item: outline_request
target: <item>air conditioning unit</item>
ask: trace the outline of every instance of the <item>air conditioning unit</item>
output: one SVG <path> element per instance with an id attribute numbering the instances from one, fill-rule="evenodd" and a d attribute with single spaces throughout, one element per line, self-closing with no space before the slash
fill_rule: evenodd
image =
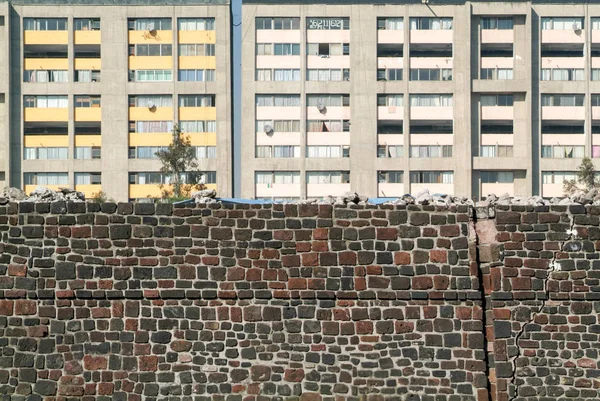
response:
<path id="1" fill-rule="evenodd" d="M 157 106 L 153 103 L 149 103 L 151 104 L 148 104 L 148 109 L 153 112 L 156 111 Z"/>
<path id="2" fill-rule="evenodd" d="M 264 132 L 268 135 L 272 135 L 274 132 L 273 127 L 269 124 L 265 124 L 263 130 L 264 128 Z"/>
<path id="3" fill-rule="evenodd" d="M 321 103 L 316 104 L 318 105 L 316 106 L 320 113 L 321 112 L 322 114 L 326 113 L 327 108 L 326 107 L 323 103 L 319 102 Z"/>

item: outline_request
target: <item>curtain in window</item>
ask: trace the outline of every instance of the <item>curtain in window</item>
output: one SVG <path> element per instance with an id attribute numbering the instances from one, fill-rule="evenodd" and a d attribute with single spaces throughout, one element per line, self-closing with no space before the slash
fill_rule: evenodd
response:
<path id="1" fill-rule="evenodd" d="M 136 107 L 149 107 L 153 105 L 157 107 L 173 107 L 173 101 L 172 96 L 148 95 L 146 96 L 137 96 L 135 99 L 135 103 Z"/>
<path id="2" fill-rule="evenodd" d="M 91 174 L 83 173 L 76 173 L 75 176 L 75 185 L 90 185 L 91 183 Z"/>
<path id="3" fill-rule="evenodd" d="M 453 183 L 453 172 L 443 172 L 442 175 L 442 182 L 447 184 L 452 183 Z"/>

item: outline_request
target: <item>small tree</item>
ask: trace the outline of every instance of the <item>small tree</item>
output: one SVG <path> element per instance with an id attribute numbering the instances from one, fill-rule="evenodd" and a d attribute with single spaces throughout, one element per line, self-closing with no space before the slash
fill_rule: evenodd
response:
<path id="1" fill-rule="evenodd" d="M 571 195 L 578 191 L 587 191 L 600 188 L 600 182 L 596 176 L 596 173 L 594 165 L 591 159 L 586 156 L 578 167 L 577 176 L 576 180 L 564 180 L 563 184 L 564 193 L 567 195 Z"/>
<path id="2" fill-rule="evenodd" d="M 162 194 L 162 198 L 166 200 L 179 200 L 190 196 L 192 191 L 204 189 L 204 185 L 200 183 L 202 176 L 199 170 L 194 148 L 191 144 L 190 138 L 182 133 L 177 124 L 175 124 L 172 131 L 172 141 L 167 148 L 156 152 L 156 155 L 162 164 L 161 171 L 165 176 L 170 177 L 170 182 L 168 185 L 162 184 L 160 186 Z"/>

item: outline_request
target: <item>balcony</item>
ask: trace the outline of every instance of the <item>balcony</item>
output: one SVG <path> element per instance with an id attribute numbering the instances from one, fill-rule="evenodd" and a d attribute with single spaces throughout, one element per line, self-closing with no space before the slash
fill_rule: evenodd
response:
<path id="1" fill-rule="evenodd" d="M 302 39 L 301 30 L 263 30 L 261 29 L 256 31 L 256 43 L 301 43 Z"/>
<path id="2" fill-rule="evenodd" d="M 178 31 L 178 43 L 183 44 L 216 44 L 216 30 L 208 31 Z"/>
<path id="3" fill-rule="evenodd" d="M 416 195 L 420 192 L 428 189 L 431 194 L 439 193 L 440 194 L 454 194 L 454 184 L 432 183 L 410 183 L 410 192 L 412 195 Z"/>
<path id="4" fill-rule="evenodd" d="M 24 58 L 24 70 L 68 70 L 69 66 L 68 59 L 66 58 Z"/>
<path id="5" fill-rule="evenodd" d="M 585 107 L 579 106 L 542 106 L 542 120 L 556 120 L 558 121 L 563 120 L 569 121 L 578 120 L 585 120 Z"/>
<path id="6" fill-rule="evenodd" d="M 100 135 L 75 135 L 74 139 L 75 143 L 74 141 L 76 147 L 84 147 L 101 146 L 102 144 L 102 136 Z"/>
<path id="7" fill-rule="evenodd" d="M 294 55 L 288 56 L 258 55 L 260 56 L 256 56 L 256 68 L 259 69 L 279 68 L 282 69 L 288 68 L 292 69 L 297 69 L 301 68 L 301 56 L 296 56 Z"/>
<path id="8" fill-rule="evenodd" d="M 481 193 L 480 191 L 481 196 L 486 196 L 489 194 L 502 195 L 506 193 L 510 195 L 514 195 L 514 183 L 481 183 Z"/>
<path id="9" fill-rule="evenodd" d="M 481 68 L 484 69 L 508 68 L 510 69 L 514 68 L 514 61 L 513 57 L 481 57 Z"/>
<path id="10" fill-rule="evenodd" d="M 256 197 L 301 197 L 301 188 L 300 184 L 255 184 Z"/>
<path id="11" fill-rule="evenodd" d="M 409 140 L 410 138 L 410 145 L 454 145 L 454 135 L 450 134 L 411 134 Z"/>
<path id="12" fill-rule="evenodd" d="M 558 44 L 569 43 L 584 44 L 586 35 L 585 30 L 580 30 L 567 29 L 563 30 L 542 30 L 541 38 L 542 44 Z"/>
<path id="13" fill-rule="evenodd" d="M 499 146 L 514 145 L 514 134 L 481 134 L 481 146 L 490 146 L 501 145 Z"/>
<path id="14" fill-rule="evenodd" d="M 79 30 L 74 32 L 74 45 L 101 45 L 101 31 L 97 30 L 89 30 L 87 31 Z"/>
<path id="15" fill-rule="evenodd" d="M 173 56 L 129 56 L 129 70 L 168 70 L 173 68 Z"/>
<path id="16" fill-rule="evenodd" d="M 554 68 L 569 69 L 584 69 L 586 63 L 584 57 L 541 57 L 540 68 L 549 68 L 556 69 Z"/>
<path id="17" fill-rule="evenodd" d="M 585 138 L 585 134 L 542 134 L 541 139 L 542 145 L 560 145 L 567 146 L 571 145 L 578 146 L 585 146 L 586 141 Z"/>
<path id="18" fill-rule="evenodd" d="M 89 184 L 87 185 L 75 185 L 75 190 L 81 192 L 85 194 L 86 199 L 90 199 L 95 195 L 93 194 L 98 194 L 102 189 L 102 185 L 100 184 Z"/>
<path id="19" fill-rule="evenodd" d="M 276 132 L 271 135 L 267 135 L 266 133 L 262 132 L 257 132 L 256 137 L 256 145 L 259 146 L 292 145 L 300 146 L 302 143 L 302 134 L 298 132 Z"/>
<path id="20" fill-rule="evenodd" d="M 65 31 L 24 31 L 24 45 L 68 45 L 68 31 L 64 30 Z"/>
<path id="21" fill-rule="evenodd" d="M 179 107 L 179 120 L 210 120 L 216 120 L 216 107 Z"/>
<path id="22" fill-rule="evenodd" d="M 514 118 L 514 106 L 481 106 L 481 120 L 508 120 L 512 121 Z"/>
<path id="23" fill-rule="evenodd" d="M 404 44 L 404 30 L 378 30 L 378 44 Z"/>
<path id="24" fill-rule="evenodd" d="M 410 57 L 410 69 L 453 69 L 453 57 Z"/>
<path id="25" fill-rule="evenodd" d="M 179 69 L 216 69 L 216 56 L 180 56 L 178 59 Z"/>
<path id="26" fill-rule="evenodd" d="M 154 35 L 150 31 L 146 30 L 140 31 L 132 30 L 128 32 L 128 38 L 129 44 L 151 44 L 162 43 L 171 44 L 173 41 L 173 32 L 170 30 L 156 30 Z"/>
<path id="27" fill-rule="evenodd" d="M 307 184 L 307 197 L 325 197 L 330 195 L 335 197 L 336 196 L 341 196 L 350 191 L 351 187 L 349 183 L 343 183 L 341 184 Z"/>
<path id="28" fill-rule="evenodd" d="M 405 194 L 404 185 L 403 183 L 378 183 L 378 197 L 400 197 Z"/>
<path id="29" fill-rule="evenodd" d="M 172 141 L 172 133 L 129 133 L 129 146 L 168 146 Z M 193 146 L 216 146 L 216 133 L 184 133 L 190 137 L 190 141 Z"/>
<path id="30" fill-rule="evenodd" d="M 431 120 L 453 120 L 453 107 L 432 107 L 414 106 L 410 106 L 410 116 L 411 120 L 424 120 L 422 121 Z"/>
<path id="31" fill-rule="evenodd" d="M 378 69 L 403 69 L 404 67 L 404 61 L 402 57 L 378 57 L 377 62 L 378 60 Z"/>
<path id="32" fill-rule="evenodd" d="M 514 42 L 514 30 L 492 29 L 485 29 L 481 31 L 481 44 L 510 44 Z"/>
<path id="33" fill-rule="evenodd" d="M 323 113 L 318 110 L 317 107 L 307 107 L 307 120 L 350 120 L 351 108 L 347 106 L 333 106 L 331 107 L 326 107 L 326 109 Z"/>
<path id="34" fill-rule="evenodd" d="M 172 107 L 158 107 L 151 109 L 147 107 L 129 107 L 129 121 L 173 121 L 174 115 Z"/>
<path id="35" fill-rule="evenodd" d="M 79 107 L 74 109 L 74 113 L 75 121 L 82 122 L 97 122 L 102 120 L 102 114 L 101 107 Z"/>
<path id="36" fill-rule="evenodd" d="M 378 134 L 377 139 L 379 145 L 404 145 L 404 135 L 400 134 Z"/>
<path id="37" fill-rule="evenodd" d="M 307 55 L 307 68 L 312 69 L 346 69 L 350 68 L 350 56 L 347 55 L 329 56 Z"/>
<path id="38" fill-rule="evenodd" d="M 101 70 L 102 67 L 101 58 L 75 58 L 74 61 L 74 69 L 77 70 Z"/>
<path id="39" fill-rule="evenodd" d="M 350 145 L 350 132 L 307 132 L 307 145 Z"/>
<path id="40" fill-rule="evenodd" d="M 271 120 L 275 119 L 280 120 L 301 120 L 302 111 L 301 107 L 256 107 L 256 120 Z"/>
<path id="41" fill-rule="evenodd" d="M 69 139 L 68 135 L 24 135 L 23 147 L 69 147 Z"/>
<path id="42" fill-rule="evenodd" d="M 415 44 L 453 44 L 453 30 L 410 30 L 410 43 Z"/>
<path id="43" fill-rule="evenodd" d="M 378 120 L 403 120 L 404 114 L 404 106 L 378 106 Z"/>
<path id="44" fill-rule="evenodd" d="M 69 108 L 24 108 L 24 122 L 67 122 L 69 118 Z"/>

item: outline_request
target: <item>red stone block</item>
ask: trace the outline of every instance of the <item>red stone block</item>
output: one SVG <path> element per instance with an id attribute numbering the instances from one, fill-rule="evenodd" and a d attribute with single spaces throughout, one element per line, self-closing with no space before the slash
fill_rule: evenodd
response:
<path id="1" fill-rule="evenodd" d="M 391 228 L 387 227 L 389 228 L 377 228 L 376 233 L 377 239 L 380 240 L 390 240 L 394 241 L 397 240 L 398 236 L 398 229 L 396 228 Z"/>
<path id="2" fill-rule="evenodd" d="M 471 307 L 456 307 L 455 314 L 456 312 L 456 317 L 461 320 L 471 320 L 472 318 L 472 313 L 473 311 Z"/>
<path id="3" fill-rule="evenodd" d="M 11 276 L 21 277 L 25 277 L 27 272 L 27 267 L 26 265 L 18 264 L 9 264 L 8 267 L 8 275 Z"/>
<path id="4" fill-rule="evenodd" d="M 305 253 L 307 254 L 302 254 L 302 266 L 318 266 L 318 254 L 316 253 Z"/>
<path id="5" fill-rule="evenodd" d="M 114 388 L 114 384 L 112 383 L 99 383 L 98 386 L 98 395 L 109 395 L 113 394 Z"/>
<path id="6" fill-rule="evenodd" d="M 328 240 L 328 234 L 329 230 L 326 228 L 317 228 L 313 230 L 313 239 L 316 240 Z"/>
<path id="7" fill-rule="evenodd" d="M 297 242 L 296 245 L 296 251 L 299 252 L 310 252 L 312 248 L 312 243 L 310 242 Z"/>
<path id="8" fill-rule="evenodd" d="M 96 357 L 89 355 L 85 355 L 83 359 L 85 369 L 88 370 L 97 370 L 106 369 L 107 367 L 107 359 L 103 357 L 98 356 Z"/>
<path id="9" fill-rule="evenodd" d="M 339 264 L 342 265 L 348 265 L 352 266 L 356 265 L 357 257 L 356 253 L 352 251 L 343 251 L 345 252 L 341 252 L 338 254 Z"/>
<path id="10" fill-rule="evenodd" d="M 434 288 L 437 290 L 443 290 L 448 288 L 449 284 L 449 277 L 447 276 L 434 276 L 433 279 L 434 284 Z"/>
<path id="11" fill-rule="evenodd" d="M 138 360 L 138 369 L 141 371 L 157 371 L 158 367 L 158 357 L 155 355 L 149 355 L 147 356 L 140 356 Z"/>
<path id="12" fill-rule="evenodd" d="M 360 321 L 356 322 L 356 333 L 359 334 L 372 334 L 373 332 L 373 322 L 371 321 Z"/>
<path id="13" fill-rule="evenodd" d="M 460 229 L 458 225 L 445 225 L 440 227 L 440 235 L 444 237 L 456 237 L 460 235 Z"/>
<path id="14" fill-rule="evenodd" d="M 305 374 L 303 369 L 286 369 L 284 375 L 284 380 L 290 382 L 300 382 L 304 379 L 305 375 Z"/>
<path id="15" fill-rule="evenodd" d="M 395 252 L 394 257 L 394 263 L 397 265 L 409 265 L 411 262 L 411 256 L 409 252 Z"/>
<path id="16" fill-rule="evenodd" d="M 91 237 L 92 231 L 90 226 L 82 226 L 78 227 L 71 227 L 71 236 L 74 238 L 89 238 Z"/>
<path id="17" fill-rule="evenodd" d="M 33 315 L 37 313 L 37 306 L 35 301 L 27 300 L 17 300 L 15 304 L 15 314 L 18 315 Z"/>
<path id="18" fill-rule="evenodd" d="M 414 331 L 414 323 L 412 322 L 400 321 L 396 321 L 395 324 L 395 331 L 397 334 L 401 334 L 408 333 Z"/>
<path id="19" fill-rule="evenodd" d="M 289 230 L 275 230 L 273 236 L 275 240 L 284 241 L 291 241 L 293 238 L 293 231 Z"/>
<path id="20" fill-rule="evenodd" d="M 292 290 L 293 289 L 307 289 L 307 280 L 302 278 L 290 278 L 288 281 L 288 289 Z"/>
<path id="21" fill-rule="evenodd" d="M 14 302 L 15 301 L 9 300 L 0 300 L 0 316 L 10 316 L 13 314 Z"/>
<path id="22" fill-rule="evenodd" d="M 326 252 L 329 250 L 328 243 L 327 241 L 313 241 L 311 245 L 311 248 L 313 252 Z"/>
<path id="23" fill-rule="evenodd" d="M 430 261 L 433 263 L 447 263 L 447 251 L 443 250 L 432 250 L 430 253 Z"/>
<path id="24" fill-rule="evenodd" d="M 412 280 L 412 288 L 418 290 L 422 290 L 429 289 L 433 287 L 433 281 L 431 277 L 413 277 Z"/>
<path id="25" fill-rule="evenodd" d="M 529 277 L 516 277 L 511 279 L 512 287 L 513 290 L 530 290 L 532 289 L 531 280 Z"/>

